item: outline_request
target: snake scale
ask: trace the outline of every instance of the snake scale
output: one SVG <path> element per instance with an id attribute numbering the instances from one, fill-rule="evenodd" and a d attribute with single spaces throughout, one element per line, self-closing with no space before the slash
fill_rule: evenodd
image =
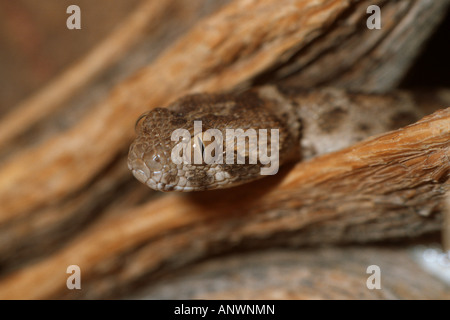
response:
<path id="1" fill-rule="evenodd" d="M 277 128 L 279 142 L 277 146 L 279 165 L 291 161 L 307 160 L 313 157 L 347 147 L 370 136 L 375 135 L 407 125 L 421 118 L 424 114 L 401 94 L 394 94 L 387 99 L 376 95 L 350 94 L 338 89 L 328 88 L 310 91 L 268 85 L 238 93 L 218 94 L 195 94 L 182 97 L 165 108 L 156 108 L 142 115 L 136 123 L 137 137 L 130 147 L 128 158 L 128 167 L 139 181 L 156 190 L 163 191 L 197 191 L 231 187 L 264 177 L 261 173 L 261 168 L 269 166 L 259 160 L 255 163 L 248 163 L 250 140 L 246 143 L 247 151 L 243 153 L 238 149 L 232 150 L 237 159 L 239 151 L 246 162 L 242 164 L 234 163 L 195 163 L 191 162 L 173 163 L 172 152 L 179 141 L 172 139 L 172 133 L 178 129 L 187 130 L 192 147 L 196 145 L 197 149 L 184 150 L 185 155 L 198 149 L 203 154 L 208 145 L 194 130 L 194 121 L 201 121 L 203 135 L 209 129 L 217 129 L 223 133 L 228 129 L 254 129 L 257 133 L 261 129 L 271 130 Z"/>

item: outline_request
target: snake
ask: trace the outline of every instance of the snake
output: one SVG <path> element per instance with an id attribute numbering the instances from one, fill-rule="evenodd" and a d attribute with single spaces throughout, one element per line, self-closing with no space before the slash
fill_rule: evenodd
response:
<path id="1" fill-rule="evenodd" d="M 200 93 L 185 95 L 163 108 L 155 108 L 141 115 L 135 125 L 136 137 L 130 146 L 127 160 L 128 166 L 135 178 L 154 190 L 167 192 L 172 191 L 187 192 L 229 188 L 263 178 L 262 169 L 273 165 L 259 159 L 250 162 L 250 139 L 245 140 L 244 147 L 241 151 L 236 144 L 230 153 L 236 159 L 241 156 L 241 163 L 224 161 L 227 145 L 216 136 L 204 139 L 210 128 L 222 132 L 222 139 L 228 129 L 245 131 L 252 130 L 258 134 L 276 131 L 279 137 L 276 141 L 277 157 L 277 166 L 290 162 L 307 161 L 318 156 L 348 147 L 366 138 L 399 128 L 420 119 L 424 114 L 412 102 L 400 94 L 386 98 L 381 96 L 358 93 L 350 93 L 334 88 L 325 88 L 309 90 L 273 85 L 265 85 L 240 92 L 222 93 Z M 215 161 L 204 161 L 205 150 L 214 142 L 213 153 L 223 153 L 221 158 L 217 154 L 213 154 Z M 182 142 L 191 149 L 181 148 L 179 154 L 183 161 L 174 161 L 174 151 Z M 179 139 L 174 139 L 173 133 L 177 130 L 184 130 L 185 136 Z M 272 156 L 272 140 L 266 138 L 265 142 Z M 201 161 L 194 162 L 195 152 L 199 153 Z M 201 132 L 195 129 L 195 122 L 201 123 Z M 258 143 L 253 149 L 257 150 L 262 147 Z"/>

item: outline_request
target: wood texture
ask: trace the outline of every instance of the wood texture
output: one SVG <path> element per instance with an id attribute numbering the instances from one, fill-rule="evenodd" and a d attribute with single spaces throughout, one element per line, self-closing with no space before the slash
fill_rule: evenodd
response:
<path id="1" fill-rule="evenodd" d="M 385 13 L 383 29 L 370 32 L 364 26 L 368 1 L 321 0 L 313 1 L 296 0 L 286 1 L 265 0 L 261 1 L 234 1 L 202 20 L 152 62 L 116 86 L 96 103 L 88 106 L 68 125 L 60 125 L 44 134 L 25 128 L 11 139 L 16 142 L 15 147 L 3 150 L 0 169 L 0 298 L 91 298 L 118 297 L 141 280 L 152 281 L 160 275 L 218 253 L 284 245 L 304 246 L 408 239 L 440 231 L 444 193 L 449 189 L 450 109 L 444 109 L 411 126 L 370 139 L 344 150 L 283 169 L 278 175 L 248 186 L 229 190 L 188 195 L 163 195 L 153 193 L 133 179 L 126 168 L 125 156 L 133 134 L 134 122 L 141 113 L 190 92 L 239 90 L 257 84 L 279 81 L 310 89 L 324 84 L 360 91 L 379 92 L 393 90 L 445 13 L 450 1 L 370 1 L 380 5 Z M 448 90 L 404 94 L 429 112 L 450 106 Z M 66 289 L 66 267 L 77 263 L 83 271 L 83 290 L 75 292 Z M 65 106 L 61 106 L 60 112 L 50 120 L 56 124 L 64 123 Z M 153 38 L 154 46 L 163 45 L 164 41 Z"/>
<path id="2" fill-rule="evenodd" d="M 443 17 L 443 8 L 447 6 L 449 2 L 423 1 L 369 1 L 356 1 L 352 6 L 352 10 L 347 10 L 346 23 L 336 22 L 326 33 L 300 52 L 284 65 L 277 70 L 278 77 L 283 78 L 281 83 L 299 86 L 321 86 L 328 85 L 360 91 L 375 92 L 386 92 L 397 86 L 404 76 L 404 72 L 416 57 L 427 38 Z M 370 30 L 365 27 L 367 17 L 366 10 L 371 5 L 378 5 L 382 13 L 382 30 Z"/>
<path id="3" fill-rule="evenodd" d="M 150 299 L 303 299 L 438 299 L 450 299 L 450 293 L 446 286 L 420 268 L 416 260 L 418 255 L 419 247 L 367 247 L 321 248 L 298 250 L 268 250 L 261 252 L 242 254 L 217 258 L 207 261 L 165 277 L 158 281 L 150 289 L 139 292 L 132 298 Z M 369 290 L 366 285 L 367 280 L 371 273 L 367 274 L 367 268 L 372 265 L 380 267 L 381 274 L 380 289 Z"/>

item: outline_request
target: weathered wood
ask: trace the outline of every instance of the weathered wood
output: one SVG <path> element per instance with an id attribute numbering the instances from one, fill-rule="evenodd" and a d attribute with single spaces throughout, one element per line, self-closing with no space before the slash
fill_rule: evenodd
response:
<path id="1" fill-rule="evenodd" d="M 359 1 L 353 4 L 353 10 L 347 10 L 346 24 L 338 20 L 323 36 L 318 38 L 289 61 L 275 71 L 276 75 L 275 79 L 285 77 L 280 83 L 308 87 L 322 86 L 326 85 L 367 92 L 386 92 L 397 86 L 402 79 L 412 62 L 417 56 L 429 35 L 444 17 L 449 1 L 375 1 Z M 379 5 L 382 13 L 382 30 L 370 30 L 365 27 L 368 16 L 366 9 L 371 5 Z M 270 72 L 265 78 L 274 77 Z"/>
<path id="2" fill-rule="evenodd" d="M 309 299 L 439 299 L 450 299 L 450 288 L 420 268 L 414 257 L 416 247 L 367 247 L 321 248 L 294 250 L 267 250 L 262 252 L 242 254 L 217 258 L 180 271 L 163 278 L 147 289 L 142 289 L 132 298 L 150 299 Z M 366 282 L 373 272 L 367 274 L 367 268 L 372 265 L 380 267 L 381 274 L 380 289 L 367 289 Z M 145 276 L 140 282 L 141 286 L 145 279 Z"/>

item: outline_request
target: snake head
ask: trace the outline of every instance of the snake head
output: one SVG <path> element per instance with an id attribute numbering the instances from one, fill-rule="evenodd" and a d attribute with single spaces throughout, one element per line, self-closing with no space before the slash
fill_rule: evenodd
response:
<path id="1" fill-rule="evenodd" d="M 289 131 L 285 129 L 279 130 L 283 123 L 282 118 L 272 111 L 274 107 L 269 108 L 270 103 L 264 104 L 252 93 L 235 96 L 202 94 L 185 96 L 165 108 L 157 108 L 142 115 L 136 123 L 137 138 L 132 144 L 129 151 L 128 166 L 137 179 L 151 188 L 160 191 L 196 191 L 227 188 L 258 179 L 268 174 L 275 174 L 278 169 L 279 140 L 282 141 L 286 150 L 293 149 L 294 140 L 289 137 Z M 266 133 L 270 132 L 270 139 Z M 270 157 L 267 152 L 270 148 Z"/>
<path id="2" fill-rule="evenodd" d="M 170 139 L 170 129 L 167 122 L 174 116 L 168 109 L 157 108 L 144 114 L 137 120 L 135 128 L 138 136 L 130 146 L 128 160 L 128 167 L 139 181 L 154 189 L 162 191 L 171 191 L 175 189 L 178 171 L 175 165 L 170 161 L 172 142 Z"/>

